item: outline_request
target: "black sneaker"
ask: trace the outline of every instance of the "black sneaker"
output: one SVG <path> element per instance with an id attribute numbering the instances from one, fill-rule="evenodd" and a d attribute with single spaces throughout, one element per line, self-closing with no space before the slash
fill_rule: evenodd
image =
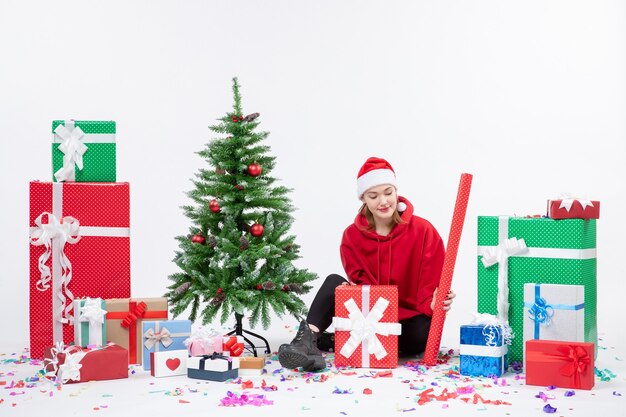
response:
<path id="1" fill-rule="evenodd" d="M 282 367 L 289 369 L 294 369 L 300 367 L 305 371 L 315 371 L 323 369 L 327 366 L 320 351 L 317 346 L 317 335 L 309 327 L 304 319 L 300 324 L 297 334 L 291 343 L 280 345 L 278 352 L 278 358 Z"/>

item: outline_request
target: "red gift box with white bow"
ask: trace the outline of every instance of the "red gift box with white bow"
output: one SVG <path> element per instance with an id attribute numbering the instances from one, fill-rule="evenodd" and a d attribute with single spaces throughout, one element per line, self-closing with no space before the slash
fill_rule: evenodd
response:
<path id="1" fill-rule="evenodd" d="M 572 198 L 564 197 L 564 198 L 553 200 L 548 200 L 548 217 L 555 219 L 568 219 L 572 218 L 585 219 L 599 219 L 600 205 L 600 201 L 590 200 L 579 198 Z"/>
<path id="2" fill-rule="evenodd" d="M 100 348 L 82 348 L 75 345 L 65 346 L 60 342 L 53 347 L 47 347 L 44 352 L 45 356 L 44 363 L 47 378 L 56 377 L 62 384 L 71 383 L 128 378 L 128 351 L 122 347 L 112 343 Z"/>
<path id="3" fill-rule="evenodd" d="M 42 358 L 46 347 L 61 342 L 68 344 L 74 339 L 72 300 L 80 298 L 126 298 L 130 296 L 130 242 L 129 183 L 57 183 L 33 181 L 30 186 L 30 353 L 32 358 Z"/>
<path id="4" fill-rule="evenodd" d="M 525 369 L 527 385 L 548 386 L 554 386 L 562 388 L 568 388 L 590 390 L 594 385 L 594 344 L 586 342 L 577 342 L 542 340 L 527 340 L 526 345 Z"/>
<path id="5" fill-rule="evenodd" d="M 333 322 L 335 329 L 335 363 L 336 367 L 343 366 L 371 368 L 396 368 L 398 364 L 398 336 L 401 332 L 401 326 L 398 322 L 398 291 L 396 286 L 345 285 L 337 287 L 335 291 L 335 315 Z"/>

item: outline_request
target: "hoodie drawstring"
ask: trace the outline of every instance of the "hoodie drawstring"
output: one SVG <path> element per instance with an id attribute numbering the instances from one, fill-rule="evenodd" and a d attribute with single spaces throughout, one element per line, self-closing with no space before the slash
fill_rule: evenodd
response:
<path id="1" fill-rule="evenodd" d="M 391 285 L 390 281 L 391 277 L 392 256 L 392 246 L 393 236 L 390 236 L 389 243 L 389 255 L 388 262 L 389 266 L 388 271 L 388 280 L 387 285 Z"/>
<path id="2" fill-rule="evenodd" d="M 377 277 L 379 285 L 386 285 L 382 282 L 381 269 L 381 262 L 380 251 L 381 241 L 379 237 L 376 238 L 378 243 L 377 248 Z M 390 279 L 391 281 L 392 259 L 392 245 L 393 237 L 392 234 L 389 238 L 388 261 L 388 274 L 387 285 L 391 285 Z"/>
<path id="3" fill-rule="evenodd" d="M 377 275 L 378 285 L 381 285 L 380 264 L 381 262 L 380 259 L 380 249 L 381 243 L 380 238 L 377 237 L 377 243 L 378 241 L 377 248 Z"/>

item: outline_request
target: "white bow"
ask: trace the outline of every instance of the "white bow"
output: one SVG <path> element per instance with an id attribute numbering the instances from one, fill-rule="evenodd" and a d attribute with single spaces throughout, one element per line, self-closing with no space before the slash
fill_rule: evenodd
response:
<path id="1" fill-rule="evenodd" d="M 160 342 L 165 348 L 169 347 L 173 342 L 173 340 L 170 336 L 170 332 L 167 328 L 163 327 L 156 333 L 153 328 L 148 329 L 144 334 L 145 341 L 144 345 L 147 349 L 151 349 Z"/>
<path id="2" fill-rule="evenodd" d="M 83 155 L 88 149 L 82 140 L 85 133 L 77 126 L 70 130 L 72 125 L 68 123 L 68 127 L 61 125 L 57 126 L 54 131 L 63 141 L 58 148 L 64 155 L 63 160 L 63 165 L 54 175 L 57 181 L 75 180 L 75 173 L 74 164 L 80 171 L 83 167 Z"/>
<path id="3" fill-rule="evenodd" d="M 527 247 L 523 238 L 518 239 L 518 238 L 513 237 L 505 240 L 497 246 L 487 248 L 481 260 L 485 267 L 489 267 L 497 263 L 502 262 L 502 260 L 509 257 L 526 251 Z"/>
<path id="4" fill-rule="evenodd" d="M 353 298 L 343 303 L 348 311 L 348 318 L 334 317 L 333 322 L 336 330 L 350 330 L 350 339 L 345 343 L 340 352 L 344 357 L 350 357 L 361 343 L 367 341 L 367 346 L 370 354 L 373 354 L 379 360 L 385 357 L 388 353 L 378 338 L 377 334 L 384 336 L 401 334 L 401 325 L 398 323 L 381 323 L 380 321 L 390 301 L 380 297 L 376 302 L 374 306 L 365 317 L 359 308 Z"/>
<path id="5" fill-rule="evenodd" d="M 87 353 L 75 347 L 77 346 L 69 346 L 65 349 L 63 342 L 58 342 L 51 350 L 51 358 L 46 358 L 44 361 L 46 368 L 51 367 L 50 371 L 46 372 L 45 377 L 52 377 L 57 376 L 62 383 L 64 384 L 71 380 L 76 381 L 80 381 L 80 370 L 82 366 L 80 362 Z M 64 354 L 65 356 L 63 364 L 59 365 L 58 354 Z M 71 353 L 73 351 L 76 353 Z"/>
<path id="6" fill-rule="evenodd" d="M 565 208 L 568 213 L 570 211 L 574 201 L 578 201 L 581 205 L 584 211 L 587 206 L 594 207 L 594 206 L 591 200 L 581 198 L 569 195 L 570 194 L 565 194 L 561 196 L 561 202 L 558 208 Z"/>
<path id="7" fill-rule="evenodd" d="M 508 257 L 528 251 L 528 249 L 523 238 L 520 239 L 512 237 L 501 241 L 496 247 L 488 247 L 484 253 L 481 261 L 486 268 L 491 266 L 497 263 L 498 265 L 498 311 L 498 318 L 503 322 L 507 322 L 509 306 L 508 297 Z"/>
<path id="8" fill-rule="evenodd" d="M 88 298 L 84 300 L 84 304 L 81 308 L 81 311 L 79 317 L 79 321 L 88 321 L 89 323 L 93 323 L 97 325 L 102 325 L 107 312 L 106 310 L 102 309 L 100 299 L 95 299 Z"/>
<path id="9" fill-rule="evenodd" d="M 102 303 L 100 299 L 94 299 L 88 298 L 84 300 L 84 305 L 80 307 L 80 312 L 78 318 L 79 322 L 89 322 L 89 344 L 99 344 L 106 343 L 106 341 L 102 339 L 102 328 L 106 315 L 107 311 L 103 309 L 101 305 Z M 75 324 L 76 327 L 79 324 Z"/>
<path id="10" fill-rule="evenodd" d="M 45 252 L 39 257 L 38 266 L 41 274 L 36 286 L 37 290 L 41 291 L 45 291 L 50 288 L 51 274 L 50 268 L 46 264 L 52 253 L 52 242 L 54 238 L 56 243 L 54 250 L 59 257 L 59 261 L 61 268 L 61 274 L 62 290 L 58 291 L 58 296 L 62 302 L 60 310 L 56 312 L 57 314 L 57 319 L 63 323 L 68 323 L 72 319 L 67 319 L 73 307 L 71 303 L 65 307 L 68 297 L 73 302 L 74 296 L 67 287 L 72 277 L 72 267 L 69 259 L 64 252 L 64 247 L 66 243 L 74 244 L 80 240 L 80 224 L 78 220 L 70 216 L 66 216 L 60 221 L 52 213 L 44 212 L 35 219 L 36 227 L 31 230 L 30 237 L 30 243 L 35 246 L 45 245 Z M 47 216 L 48 223 L 43 223 L 44 216 Z M 67 294 L 66 298 L 63 292 Z"/>

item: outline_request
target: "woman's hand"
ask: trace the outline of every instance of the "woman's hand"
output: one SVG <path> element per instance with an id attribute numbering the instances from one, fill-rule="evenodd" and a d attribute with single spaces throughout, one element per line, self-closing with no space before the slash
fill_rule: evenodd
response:
<path id="1" fill-rule="evenodd" d="M 450 290 L 446 298 L 443 302 L 443 304 L 442 309 L 445 311 L 449 311 L 454 297 L 455 299 L 456 295 L 454 291 Z M 436 288 L 434 292 L 431 304 L 431 309 L 434 310 L 435 306 L 435 302 L 438 288 Z"/>

